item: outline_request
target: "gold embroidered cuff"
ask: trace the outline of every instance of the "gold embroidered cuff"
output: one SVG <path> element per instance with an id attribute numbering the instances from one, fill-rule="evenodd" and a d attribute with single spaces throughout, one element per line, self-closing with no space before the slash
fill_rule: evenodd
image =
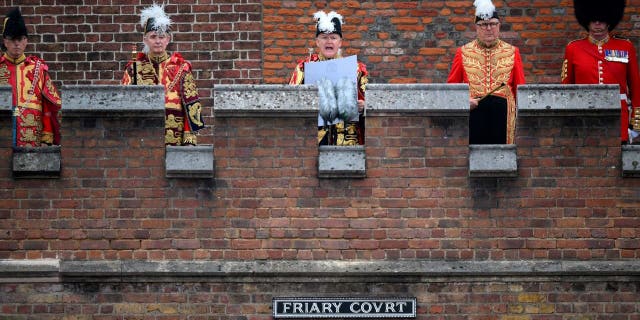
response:
<path id="1" fill-rule="evenodd" d="M 188 132 L 184 132 L 183 135 L 183 145 L 196 145 L 197 143 L 197 137 L 194 133 Z"/>
<path id="2" fill-rule="evenodd" d="M 53 133 L 47 132 L 42 132 L 41 137 L 41 142 L 44 143 L 51 145 L 53 142 Z"/>

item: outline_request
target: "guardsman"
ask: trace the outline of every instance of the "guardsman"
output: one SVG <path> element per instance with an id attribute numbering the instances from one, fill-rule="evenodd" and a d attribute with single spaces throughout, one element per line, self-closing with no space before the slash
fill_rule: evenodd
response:
<path id="1" fill-rule="evenodd" d="M 612 36 L 611 33 L 621 20 L 624 14 L 625 0 L 612 0 L 608 1 L 594 0 L 574 0 L 575 15 L 580 25 L 584 27 L 588 33 L 587 37 L 570 42 L 566 47 L 561 76 L 562 84 L 616 84 L 620 85 L 621 111 L 621 124 L 620 129 L 621 143 L 626 144 L 630 142 L 630 134 L 635 135 L 638 134 L 630 129 L 640 130 L 640 78 L 636 51 L 631 41 Z"/>

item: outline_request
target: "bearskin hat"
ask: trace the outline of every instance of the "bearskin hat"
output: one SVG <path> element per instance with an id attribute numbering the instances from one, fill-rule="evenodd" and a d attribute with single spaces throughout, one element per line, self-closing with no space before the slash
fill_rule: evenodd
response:
<path id="1" fill-rule="evenodd" d="M 626 0 L 610 0 L 606 1 L 600 0 L 573 0 L 575 16 L 578 22 L 587 30 L 588 30 L 590 22 L 598 21 L 607 23 L 609 31 L 612 31 L 622 19 L 624 13 L 624 9 L 626 4 Z"/>
<path id="2" fill-rule="evenodd" d="M 14 8 L 7 14 L 4 20 L 2 33 L 3 37 L 18 38 L 23 36 L 27 37 L 28 35 L 27 29 L 23 18 L 19 9 L 18 8 Z"/>

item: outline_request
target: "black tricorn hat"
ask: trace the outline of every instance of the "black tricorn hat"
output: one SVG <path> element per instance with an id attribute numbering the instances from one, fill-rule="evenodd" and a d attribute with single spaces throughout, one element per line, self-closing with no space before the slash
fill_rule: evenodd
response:
<path id="1" fill-rule="evenodd" d="M 7 14 L 4 20 L 3 25 L 3 31 L 2 33 L 3 37 L 17 38 L 23 36 L 27 37 L 28 35 L 26 26 L 23 18 L 18 8 L 14 8 Z"/>
<path id="2" fill-rule="evenodd" d="M 580 25 L 581 25 L 587 30 L 588 30 L 590 22 L 598 21 L 607 23 L 609 31 L 612 31 L 618 24 L 621 21 L 624 14 L 624 9 L 626 4 L 626 0 L 610 0 L 606 1 L 602 0 L 573 0 L 575 15 Z"/>

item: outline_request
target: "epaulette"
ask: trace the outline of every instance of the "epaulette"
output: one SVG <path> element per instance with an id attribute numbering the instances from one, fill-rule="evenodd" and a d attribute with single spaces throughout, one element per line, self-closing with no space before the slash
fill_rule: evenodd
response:
<path id="1" fill-rule="evenodd" d="M 631 42 L 631 40 L 627 38 L 620 37 L 619 35 L 615 35 L 611 38 L 613 38 L 617 40 L 621 40 Z"/>
<path id="2" fill-rule="evenodd" d="M 568 44 L 571 44 L 575 42 L 584 40 L 588 40 L 588 37 L 584 37 L 584 38 L 575 39 L 570 41 Z"/>

